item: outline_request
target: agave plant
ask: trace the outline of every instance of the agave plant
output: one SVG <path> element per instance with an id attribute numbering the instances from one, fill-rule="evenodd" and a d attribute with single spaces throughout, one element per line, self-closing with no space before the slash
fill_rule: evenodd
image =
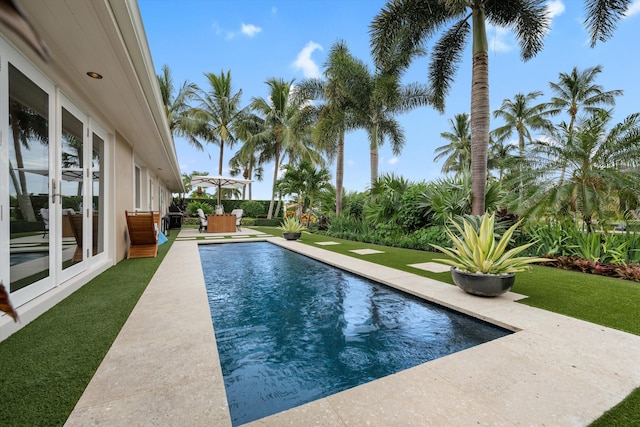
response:
<path id="1" fill-rule="evenodd" d="M 503 233 L 501 239 L 497 243 L 494 234 L 495 214 L 489 215 L 485 214 L 477 230 L 468 218 L 464 218 L 461 225 L 455 222 L 451 222 L 460 235 L 454 234 L 449 228 L 445 229 L 447 234 L 453 243 L 454 248 L 444 248 L 434 244 L 430 245 L 452 258 L 435 260 L 471 273 L 499 275 L 524 271 L 530 268 L 529 264 L 537 262 L 549 261 L 545 258 L 529 257 L 519 257 L 515 256 L 535 243 L 533 242 L 507 250 L 506 250 L 512 235 L 521 222 L 516 223 Z"/>
<path id="2" fill-rule="evenodd" d="M 294 216 L 292 216 L 284 219 L 281 224 L 280 229 L 284 232 L 295 233 L 300 232 L 305 228 L 300 222 L 298 218 Z"/>

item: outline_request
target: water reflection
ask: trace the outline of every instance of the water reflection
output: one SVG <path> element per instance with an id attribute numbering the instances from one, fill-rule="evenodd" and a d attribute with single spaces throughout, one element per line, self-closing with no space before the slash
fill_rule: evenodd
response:
<path id="1" fill-rule="evenodd" d="M 235 243 L 231 244 L 201 246 L 200 251 L 230 410 L 234 424 L 242 424 L 364 383 L 507 334 L 505 330 L 430 304 L 268 243 Z"/>

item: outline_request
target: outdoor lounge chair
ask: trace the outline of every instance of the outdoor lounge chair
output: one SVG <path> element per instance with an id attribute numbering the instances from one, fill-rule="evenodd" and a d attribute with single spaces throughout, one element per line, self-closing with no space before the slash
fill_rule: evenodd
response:
<path id="1" fill-rule="evenodd" d="M 133 258 L 156 257 L 158 248 L 158 227 L 155 221 L 154 216 L 151 212 L 138 213 L 131 213 L 125 210 L 129 240 L 129 246 L 127 259 Z"/>
<path id="2" fill-rule="evenodd" d="M 230 213 L 236 215 L 236 227 L 237 231 L 241 231 L 241 221 L 243 214 L 243 209 L 235 209 Z"/>
<path id="3" fill-rule="evenodd" d="M 206 217 L 202 209 L 197 209 L 197 213 L 200 221 L 199 232 L 206 231 L 208 224 L 207 218 Z"/>
<path id="4" fill-rule="evenodd" d="M 45 208 L 41 208 L 40 210 L 40 214 L 43 221 L 44 226 L 43 239 L 47 234 L 49 230 L 49 209 Z"/>
<path id="5" fill-rule="evenodd" d="M 79 262 L 83 260 L 83 214 L 67 214 L 68 219 L 74 236 L 76 241 L 76 248 L 72 260 L 74 262 Z M 92 223 L 92 255 L 96 256 L 98 248 L 98 215 L 94 213 Z"/>

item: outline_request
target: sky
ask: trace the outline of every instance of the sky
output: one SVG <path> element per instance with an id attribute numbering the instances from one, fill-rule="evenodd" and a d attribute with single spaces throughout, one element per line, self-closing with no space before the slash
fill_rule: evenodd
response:
<path id="1" fill-rule="evenodd" d="M 273 77 L 296 81 L 322 76 L 324 64 L 331 46 L 339 40 L 345 41 L 352 55 L 372 67 L 369 34 L 370 23 L 387 2 L 378 0 L 137 0 L 157 75 L 165 63 L 170 67 L 176 88 L 187 80 L 207 90 L 204 72 L 218 73 L 231 71 L 233 90 L 242 90 L 242 106 L 248 105 L 252 98 L 268 98 L 267 80 Z M 620 21 L 612 38 L 591 48 L 584 25 L 584 0 L 548 0 L 548 10 L 552 18 L 550 30 L 545 38 L 543 50 L 531 60 L 523 63 L 516 39 L 510 29 L 488 27 L 490 108 L 492 112 L 500 107 L 504 99 L 512 99 L 517 93 L 544 92 L 536 101 L 548 102 L 552 95 L 548 82 L 557 82 L 560 73 L 570 73 L 575 66 L 580 70 L 600 65 L 604 68 L 595 81 L 606 90 L 622 90 L 624 94 L 616 102 L 614 123 L 618 123 L 630 114 L 640 112 L 640 48 L 640 0 L 634 0 L 625 18 Z M 394 156 L 387 142 L 380 148 L 379 175 L 393 173 L 413 182 L 432 181 L 442 176 L 442 162 L 434 162 L 434 149 L 447 143 L 439 134 L 452 130 L 449 121 L 457 114 L 470 112 L 471 88 L 471 51 L 468 45 L 455 76 L 455 81 L 447 98 L 445 111 L 442 115 L 430 107 L 422 107 L 396 117 L 404 130 L 406 142 L 400 155 Z M 368 140 L 364 130 L 346 134 L 344 187 L 348 191 L 362 191 L 368 188 L 370 177 Z M 198 151 L 181 138 L 175 137 L 176 149 L 181 172 L 205 171 L 217 176 L 219 146 L 207 145 L 205 153 Z M 427 82 L 428 56 L 414 61 L 403 77 L 402 83 Z M 274 163 L 265 165 L 264 180 L 253 184 L 253 199 L 270 199 Z M 225 149 L 223 174 L 228 175 L 228 162 L 238 147 Z M 501 126 L 501 122 L 492 118 L 491 129 Z M 335 186 L 335 163 L 329 166 Z M 557 116 L 553 122 L 569 121 L 566 116 Z M 434 43 L 432 39 L 426 45 L 429 52 Z"/>

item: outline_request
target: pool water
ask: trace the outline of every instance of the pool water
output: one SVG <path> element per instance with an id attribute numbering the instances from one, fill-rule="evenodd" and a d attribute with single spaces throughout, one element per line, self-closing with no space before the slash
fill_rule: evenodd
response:
<path id="1" fill-rule="evenodd" d="M 444 308 L 266 242 L 203 245 L 199 248 L 231 417 L 234 425 L 243 424 L 377 379 L 443 356 L 504 336 L 511 332 L 471 317 Z"/>

